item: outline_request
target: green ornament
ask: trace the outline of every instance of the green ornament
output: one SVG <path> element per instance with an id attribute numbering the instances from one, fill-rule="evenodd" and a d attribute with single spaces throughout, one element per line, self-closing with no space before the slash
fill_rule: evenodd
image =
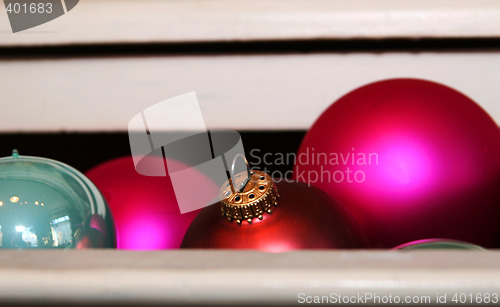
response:
<path id="1" fill-rule="evenodd" d="M 431 250 L 440 249 L 447 249 L 470 250 L 485 251 L 485 249 L 477 245 L 466 242 L 456 240 L 444 239 L 425 239 L 421 240 L 418 240 L 403 244 L 398 246 L 393 249 L 398 250 L 420 250 L 433 249 Z"/>
<path id="2" fill-rule="evenodd" d="M 57 161 L 38 157 L 20 156 L 15 149 L 11 157 L 0 158 L 0 248 L 93 248 L 116 247 L 114 223 L 107 205 L 102 195 L 92 182 L 77 170 L 63 163 Z"/>

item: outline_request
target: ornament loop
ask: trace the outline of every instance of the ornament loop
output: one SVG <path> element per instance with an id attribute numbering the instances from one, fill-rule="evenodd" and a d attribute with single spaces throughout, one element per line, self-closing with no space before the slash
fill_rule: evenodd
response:
<path id="1" fill-rule="evenodd" d="M 232 191 L 233 193 L 240 192 L 245 188 L 249 181 L 251 177 L 251 173 L 250 169 L 249 164 L 246 158 L 243 154 L 239 153 L 240 154 L 235 155 L 231 165 L 231 178 L 235 178 L 238 176 L 243 176 L 243 173 L 239 173 L 237 176 L 235 173 L 235 169 L 236 163 L 239 157 L 241 157 L 242 158 L 244 162 L 246 167 L 247 177 L 242 180 L 239 184 L 239 188 L 233 187 Z M 230 184 L 235 185 L 236 185 L 237 181 L 236 179 L 234 183 L 231 179 Z"/>

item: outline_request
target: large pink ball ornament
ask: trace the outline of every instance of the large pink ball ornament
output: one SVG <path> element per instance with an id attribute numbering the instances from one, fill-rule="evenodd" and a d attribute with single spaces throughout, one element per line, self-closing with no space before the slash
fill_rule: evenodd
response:
<path id="1" fill-rule="evenodd" d="M 136 172 L 132 157 L 123 157 L 111 160 L 95 167 L 86 173 L 103 194 L 107 201 L 116 223 L 117 241 L 118 249 L 148 250 L 165 249 L 174 249 L 179 248 L 185 233 L 191 222 L 200 210 L 181 214 L 170 177 L 159 177 L 145 176 Z M 203 188 L 212 188 L 216 194 L 219 188 L 208 178 L 200 178 L 205 184 Z M 157 164 L 154 160 L 163 158 L 155 156 L 144 157 L 146 163 Z M 174 168 L 182 163 L 171 159 L 167 159 L 168 165 Z M 204 176 L 201 172 L 198 176 Z"/>
<path id="2" fill-rule="evenodd" d="M 294 179 L 307 182 L 324 190 L 350 210 L 361 225 L 372 247 L 388 248 L 424 237 L 442 237 L 470 242 L 487 247 L 498 247 L 500 242 L 500 131 L 491 117 L 468 97 L 448 87 L 429 81 L 410 79 L 392 79 L 369 84 L 353 91 L 342 97 L 326 110 L 307 133 L 299 150 L 294 171 Z"/>

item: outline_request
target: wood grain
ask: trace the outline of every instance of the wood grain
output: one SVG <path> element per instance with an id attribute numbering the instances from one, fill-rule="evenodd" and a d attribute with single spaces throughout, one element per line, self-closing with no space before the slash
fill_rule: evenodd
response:
<path id="1" fill-rule="evenodd" d="M 500 37 L 500 2 L 493 0 L 378 0 L 339 0 L 335 1 L 281 0 L 276 1 L 258 0 L 211 0 L 202 2 L 195 0 L 172 1 L 154 0 L 86 0 L 80 2 L 74 9 L 58 19 L 32 29 L 12 35 L 5 10 L 0 10 L 0 46 L 117 43 L 245 41 L 267 40 L 341 39 L 366 38 L 370 39 L 391 38 L 424 38 Z"/>
<path id="2" fill-rule="evenodd" d="M 103 250 L 27 251 L 3 250 L 0 255 L 0 302 L 65 303 L 69 302 L 90 303 L 120 303 L 124 304 L 169 303 L 186 304 L 190 303 L 217 304 L 293 304 L 297 302 L 299 293 L 314 295 L 373 293 L 378 295 L 429 296 L 434 300 L 437 293 L 446 294 L 450 305 L 453 293 L 487 293 L 497 292 L 500 286 L 500 252 L 436 251 L 406 252 L 381 251 L 302 251 L 274 254 L 249 251 L 210 251 L 204 250 L 143 252 Z"/>
<path id="3" fill-rule="evenodd" d="M 350 91 L 367 83 L 389 78 L 408 77 L 427 79 L 453 87 L 473 99 L 500 124 L 500 88 L 497 84 L 500 79 L 500 52 L 494 51 L 471 52 L 443 52 L 333 53 L 238 55 L 140 56 L 114 57 L 26 59 L 0 61 L 0 111 L 2 115 L 0 131 L 29 131 L 127 131 L 128 122 L 135 114 L 165 99 L 194 90 L 198 96 L 206 125 L 209 129 L 272 130 L 307 130 L 331 103 Z M 196 123 L 186 118 L 186 124 L 196 127 Z"/>

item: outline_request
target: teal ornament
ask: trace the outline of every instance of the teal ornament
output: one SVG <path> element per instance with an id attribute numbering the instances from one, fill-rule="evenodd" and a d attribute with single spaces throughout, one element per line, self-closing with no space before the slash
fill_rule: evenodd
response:
<path id="1" fill-rule="evenodd" d="M 485 249 L 477 245 L 462 241 L 457 240 L 443 239 L 421 239 L 423 240 L 418 240 L 406 243 L 398 246 L 393 249 L 396 250 L 419 250 L 434 249 L 432 250 L 441 249 L 466 250 L 486 251 Z"/>
<path id="2" fill-rule="evenodd" d="M 113 220 L 104 198 L 92 182 L 81 173 L 72 167 L 57 161 L 40 157 L 20 156 L 15 149 L 11 157 L 0 158 L 0 248 L 93 248 L 116 247 L 115 230 Z"/>

